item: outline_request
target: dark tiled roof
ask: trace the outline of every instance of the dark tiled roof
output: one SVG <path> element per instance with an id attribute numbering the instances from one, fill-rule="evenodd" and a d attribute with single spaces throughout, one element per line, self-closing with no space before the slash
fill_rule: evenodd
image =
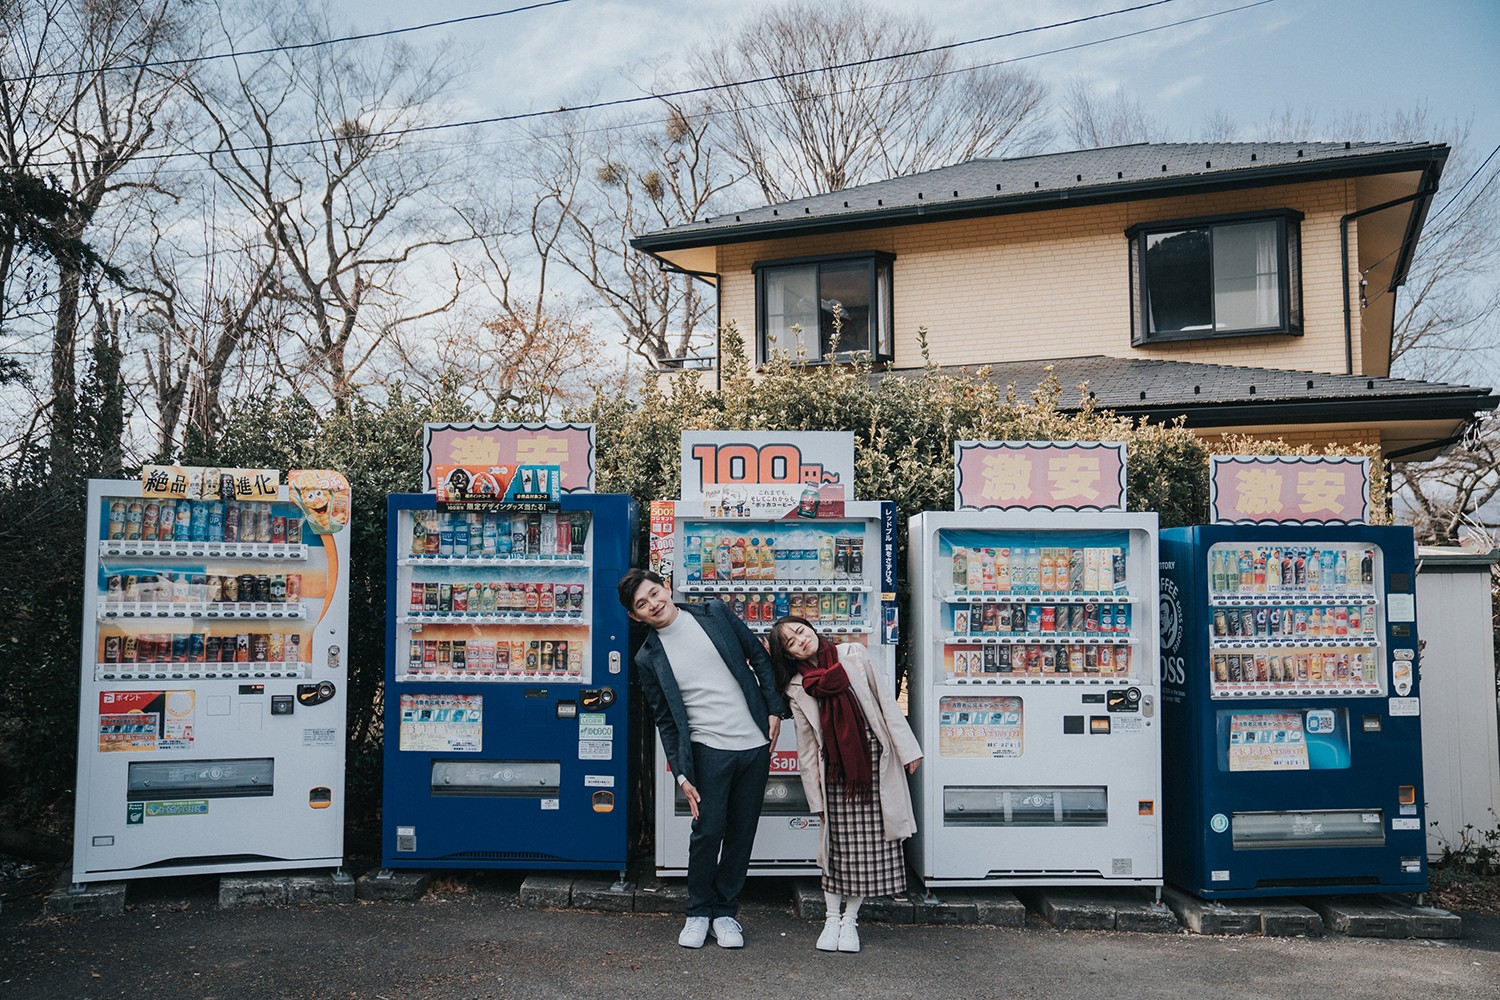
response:
<path id="1" fill-rule="evenodd" d="M 1289 423 L 1324 421 L 1470 417 L 1477 411 L 1494 409 L 1500 400 L 1486 388 L 1395 378 L 1382 378 L 1153 359 L 1090 356 L 1059 359 L 989 364 L 993 380 L 1027 394 L 1046 377 L 1049 366 L 1063 388 L 1062 405 L 1069 406 L 1077 400 L 1076 386 L 1085 381 L 1100 407 L 1128 416 L 1166 419 L 1187 413 L 1189 426 L 1260 422 Z M 895 373 L 915 377 L 921 370 L 907 369 Z"/>
<path id="2" fill-rule="evenodd" d="M 1327 176 L 1348 176 L 1427 168 L 1440 169 L 1449 149 L 1441 144 L 1384 142 L 1150 143 L 1056 153 L 1010 159 L 978 158 L 956 165 L 807 198 L 713 217 L 646 234 L 632 242 L 640 250 L 661 251 L 782 235 L 1022 211 L 1159 196 L 1163 193 L 1293 182 Z"/>

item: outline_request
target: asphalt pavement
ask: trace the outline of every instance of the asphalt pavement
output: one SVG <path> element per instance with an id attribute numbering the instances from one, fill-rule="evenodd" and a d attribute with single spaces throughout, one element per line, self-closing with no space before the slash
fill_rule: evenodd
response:
<path id="1" fill-rule="evenodd" d="M 421 901 L 219 909 L 216 878 L 171 878 L 131 882 L 124 914 L 83 917 L 44 917 L 39 893 L 7 899 L 0 914 L 0 999 L 39 1000 L 146 996 L 227 1000 L 270 998 L 350 998 L 420 1000 L 431 998 L 760 998 L 764 997 L 1083 998 L 1194 1000 L 1205 998 L 1484 998 L 1500 997 L 1500 917 L 1466 917 L 1464 938 L 1452 941 L 1387 940 L 1344 937 L 1278 938 L 1060 931 L 1029 921 L 1026 929 L 864 924 L 861 954 L 824 954 L 812 947 L 821 924 L 796 918 L 787 879 L 753 879 L 742 914 L 746 948 L 686 950 L 676 945 L 680 916 L 525 909 L 517 903 L 520 875 L 463 873 L 440 876 Z"/>

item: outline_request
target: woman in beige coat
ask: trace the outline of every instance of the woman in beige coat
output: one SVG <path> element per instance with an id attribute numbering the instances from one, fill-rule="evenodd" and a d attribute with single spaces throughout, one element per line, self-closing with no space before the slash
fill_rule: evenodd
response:
<path id="1" fill-rule="evenodd" d="M 863 897 L 892 895 L 906 890 L 905 865 L 901 842 L 916 831 L 915 815 L 905 775 L 916 771 L 923 753 L 889 690 L 879 681 L 865 647 L 854 643 L 835 646 L 820 637 L 807 620 L 789 615 L 774 623 L 768 642 L 778 687 L 786 693 L 798 739 L 800 777 L 811 809 L 821 814 L 823 822 L 819 858 L 827 907 L 825 925 L 816 944 L 820 951 L 858 952 L 857 915 Z"/>

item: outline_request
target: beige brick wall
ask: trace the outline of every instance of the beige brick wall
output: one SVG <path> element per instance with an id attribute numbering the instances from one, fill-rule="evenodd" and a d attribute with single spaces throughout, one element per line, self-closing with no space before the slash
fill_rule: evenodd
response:
<path id="1" fill-rule="evenodd" d="M 719 248 L 721 317 L 735 321 L 752 344 L 755 334 L 753 265 L 756 261 L 860 250 L 880 250 L 896 254 L 894 275 L 896 364 L 902 368 L 921 364 L 915 331 L 925 325 L 932 359 L 940 365 L 975 365 L 990 362 L 1097 355 L 1167 359 L 1343 373 L 1345 364 L 1338 218 L 1352 208 L 1353 185 L 1341 180 L 1217 194 L 1208 194 L 972 220 L 934 223 L 852 233 L 731 245 Z M 1127 227 L 1145 222 L 1286 207 L 1304 213 L 1301 235 L 1304 335 L 1192 341 L 1138 349 L 1130 344 L 1130 299 Z M 1359 367 L 1362 348 L 1355 328 L 1354 359 Z"/>

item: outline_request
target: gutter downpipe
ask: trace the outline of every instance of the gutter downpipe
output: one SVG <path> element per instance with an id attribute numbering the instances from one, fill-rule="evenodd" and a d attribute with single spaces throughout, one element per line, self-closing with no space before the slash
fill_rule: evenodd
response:
<path id="1" fill-rule="evenodd" d="M 1345 214 L 1340 218 L 1341 259 L 1343 295 L 1344 329 L 1346 364 L 1346 375 L 1353 375 L 1352 334 L 1352 314 L 1349 284 L 1350 275 L 1348 233 L 1348 223 L 1358 218 L 1390 209 L 1408 203 L 1431 197 L 1437 190 L 1424 173 L 1424 180 L 1421 188 L 1414 194 Z"/>

